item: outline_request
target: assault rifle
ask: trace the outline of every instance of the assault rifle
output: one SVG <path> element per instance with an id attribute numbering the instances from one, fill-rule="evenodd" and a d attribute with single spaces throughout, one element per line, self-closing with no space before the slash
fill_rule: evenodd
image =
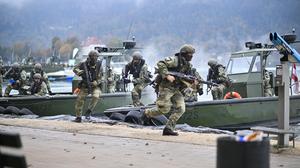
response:
<path id="1" fill-rule="evenodd" d="M 200 80 L 194 76 L 192 75 L 188 75 L 183 73 L 171 71 L 170 71 L 166 74 L 171 75 L 172 75 L 172 76 L 180 78 L 188 82 L 191 82 L 196 80 L 200 83 L 201 83 L 213 86 L 218 86 L 218 84 L 213 82 L 208 81 Z"/>
<path id="2" fill-rule="evenodd" d="M 92 93 L 92 89 L 91 78 L 87 67 L 87 63 L 85 62 L 84 61 L 83 66 L 85 73 L 87 86 L 88 90 L 88 94 L 91 94 Z"/>

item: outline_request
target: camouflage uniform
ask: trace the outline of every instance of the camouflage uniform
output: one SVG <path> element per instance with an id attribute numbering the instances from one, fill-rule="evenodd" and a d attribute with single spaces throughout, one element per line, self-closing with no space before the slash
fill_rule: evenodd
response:
<path id="1" fill-rule="evenodd" d="M 93 50 L 89 54 L 89 56 L 86 61 L 82 62 L 78 64 L 74 67 L 73 72 L 77 75 L 82 77 L 82 81 L 79 84 L 80 91 L 77 98 L 75 105 L 75 109 L 76 117 L 75 122 L 81 122 L 81 117 L 85 99 L 89 92 L 87 79 L 91 79 L 90 80 L 92 99 L 90 103 L 86 112 L 86 118 L 89 118 L 97 103 L 100 97 L 101 92 L 100 85 L 102 76 L 102 72 L 101 61 L 97 61 L 98 56 L 98 52 Z"/>
<path id="2" fill-rule="evenodd" d="M 185 111 L 185 104 L 184 97 L 182 92 L 187 86 L 177 78 L 172 82 L 169 79 L 170 75 L 167 75 L 169 71 L 174 71 L 189 74 L 191 70 L 192 66 L 190 63 L 191 58 L 187 59 L 187 57 L 184 57 L 183 54 L 189 54 L 190 57 L 192 57 L 192 55 L 195 51 L 191 45 L 185 45 L 180 49 L 180 53 L 175 54 L 175 56 L 168 57 L 161 61 L 157 63 L 158 72 L 161 77 L 161 81 L 158 83 L 159 87 L 159 92 L 158 97 L 156 101 L 156 107 L 150 109 L 146 109 L 143 116 L 149 117 L 153 117 L 159 115 L 169 113 L 171 110 L 171 114 L 162 134 L 165 135 L 178 135 L 178 133 L 174 131 L 177 121 L 182 115 Z"/>
<path id="3" fill-rule="evenodd" d="M 149 82 L 151 82 L 150 75 L 149 77 L 150 74 L 148 70 L 148 66 L 146 64 L 144 59 L 142 59 L 140 52 L 134 52 L 133 55 L 133 60 L 125 66 L 125 78 L 129 77 L 128 76 L 128 73 L 133 75 L 133 81 L 132 81 L 134 86 L 133 90 L 131 92 L 133 104 L 135 106 L 141 106 L 144 105 L 140 102 L 142 90 L 147 86 Z"/>
<path id="4" fill-rule="evenodd" d="M 198 97 L 197 93 L 199 93 L 200 97 L 203 93 L 203 83 L 199 83 L 196 87 L 197 88 L 193 88 L 191 94 L 187 94 L 183 95 L 185 96 L 185 101 L 188 102 L 198 101 Z M 195 68 L 192 68 L 191 73 L 190 75 L 194 76 L 200 81 L 202 81 L 203 80 L 199 73 L 197 72 Z"/>
<path id="5" fill-rule="evenodd" d="M 6 78 L 11 78 L 12 81 L 13 82 L 8 84 L 5 90 L 5 92 L 4 96 L 8 97 L 12 89 L 18 90 L 20 95 L 25 95 L 26 93 L 26 89 L 24 89 L 24 87 L 26 83 L 26 73 L 25 71 L 21 69 L 20 65 L 18 63 L 14 63 L 10 69 L 8 70 L 4 76 Z"/>
<path id="6" fill-rule="evenodd" d="M 115 74 L 111 68 L 108 70 L 107 79 L 107 83 L 108 81 L 107 85 L 107 89 L 108 93 L 114 93 L 116 88 L 116 78 Z"/>
<path id="7" fill-rule="evenodd" d="M 224 95 L 224 93 L 223 93 L 226 86 L 227 81 L 228 83 L 228 78 L 225 72 L 225 68 L 223 65 L 216 63 L 218 62 L 214 60 L 210 60 L 208 63 L 209 67 L 210 66 L 207 78 L 207 81 L 211 81 L 218 84 L 218 86 L 212 86 L 211 91 L 213 99 L 214 100 L 219 100 L 223 99 Z"/>
<path id="8" fill-rule="evenodd" d="M 273 96 L 272 85 L 271 87 L 270 80 L 270 75 L 268 71 L 266 70 L 265 69 L 263 81 L 264 92 L 264 96 L 267 97 Z"/>
<path id="9" fill-rule="evenodd" d="M 34 66 L 34 67 L 30 73 L 29 80 L 30 83 L 34 82 L 33 81 L 33 76 L 38 73 L 41 74 L 42 78 L 42 79 L 46 85 L 47 87 L 47 91 L 48 89 L 49 93 L 51 93 L 50 84 L 50 82 L 49 82 L 47 74 L 42 70 L 42 65 L 40 63 L 36 63 Z"/>
<path id="10" fill-rule="evenodd" d="M 31 95 L 39 96 L 43 96 L 48 94 L 48 91 L 46 83 L 44 82 L 42 77 L 41 74 L 37 73 L 33 76 L 33 77 L 30 89 Z"/>

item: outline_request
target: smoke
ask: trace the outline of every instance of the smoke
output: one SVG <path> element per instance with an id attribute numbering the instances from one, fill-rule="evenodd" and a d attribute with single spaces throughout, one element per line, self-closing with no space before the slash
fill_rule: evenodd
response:
<path id="1" fill-rule="evenodd" d="M 21 8 L 26 4 L 32 1 L 33 0 L 0 0 L 0 4 L 8 5 L 9 6 L 20 9 Z"/>

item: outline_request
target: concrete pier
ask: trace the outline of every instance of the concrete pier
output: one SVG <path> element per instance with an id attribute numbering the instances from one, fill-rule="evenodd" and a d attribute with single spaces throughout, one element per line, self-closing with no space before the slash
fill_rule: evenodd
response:
<path id="1" fill-rule="evenodd" d="M 34 119 L 14 119 L 0 118 L 0 131 L 11 132 L 17 132 L 21 134 L 22 141 L 24 146 L 22 150 L 26 156 L 28 167 L 34 168 L 43 167 L 54 167 L 58 168 L 77 167 L 88 167 L 121 168 L 126 167 L 135 168 L 151 168 L 155 167 L 172 168 L 201 167 L 212 168 L 216 168 L 216 138 L 225 135 L 215 134 L 205 134 L 181 132 L 178 137 L 169 137 L 161 136 L 161 130 L 155 130 L 147 128 L 131 128 L 125 125 L 114 125 L 86 123 L 76 123 L 65 121 L 50 121 Z M 295 149 L 288 149 L 279 153 L 271 153 L 270 167 L 299 168 L 300 164 L 299 160 L 300 156 L 299 141 L 297 141 Z"/>

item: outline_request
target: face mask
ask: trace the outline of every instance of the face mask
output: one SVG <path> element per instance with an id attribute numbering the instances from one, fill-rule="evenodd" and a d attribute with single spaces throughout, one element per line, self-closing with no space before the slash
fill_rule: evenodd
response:
<path id="1" fill-rule="evenodd" d="M 185 55 L 185 60 L 187 61 L 191 61 L 193 57 L 193 54 L 189 54 L 191 53 Z"/>
<path id="2" fill-rule="evenodd" d="M 89 61 L 90 59 L 90 64 L 93 65 L 95 65 L 97 61 L 97 57 L 95 56 L 94 56 L 90 57 Z"/>
<path id="3" fill-rule="evenodd" d="M 138 65 L 140 61 L 141 60 L 134 60 L 133 63 L 134 65 Z"/>

